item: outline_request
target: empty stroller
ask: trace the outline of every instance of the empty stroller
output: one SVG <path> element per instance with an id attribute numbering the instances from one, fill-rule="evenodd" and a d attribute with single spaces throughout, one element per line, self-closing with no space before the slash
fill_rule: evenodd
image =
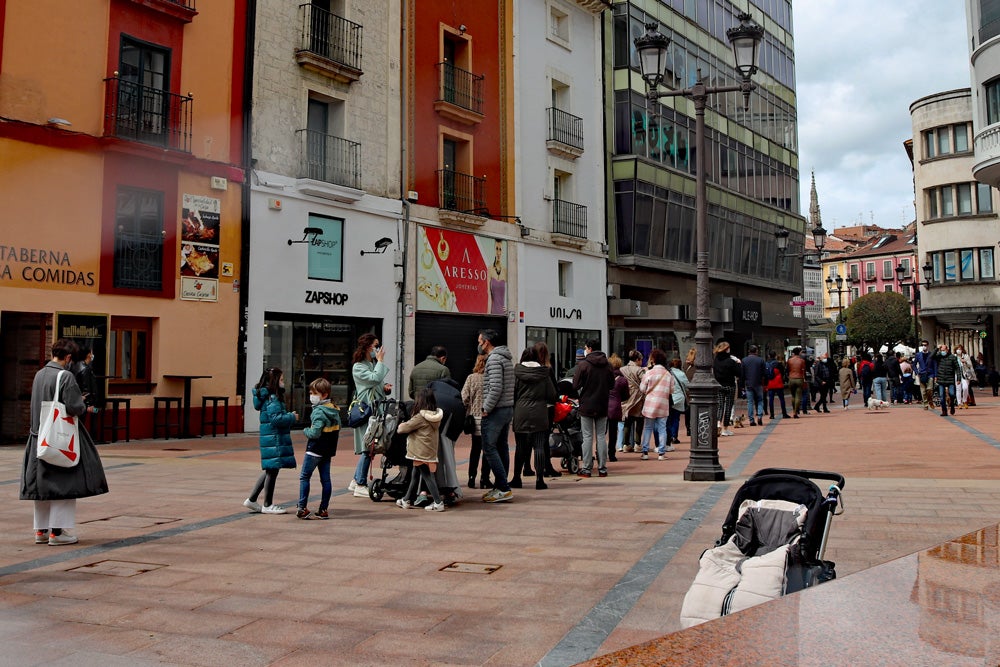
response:
<path id="1" fill-rule="evenodd" d="M 833 516 L 842 513 L 840 498 L 846 480 L 840 474 L 818 471 L 769 468 L 756 472 L 737 491 L 715 547 L 702 553 L 699 572 L 684 599 L 681 612 L 681 627 L 688 627 L 836 578 L 835 563 L 823 560 Z M 832 481 L 825 496 L 813 479 Z"/>
<path id="2" fill-rule="evenodd" d="M 562 468 L 568 470 L 571 474 L 575 474 L 579 471 L 583 440 L 579 412 L 578 402 L 565 395 L 560 395 L 554 407 L 553 426 L 549 441 L 550 458 L 560 458 Z"/>
<path id="3" fill-rule="evenodd" d="M 406 435 L 397 433 L 398 424 L 409 419 L 412 403 L 403 403 L 390 399 L 376 402 L 373 408 L 373 414 L 363 440 L 372 459 L 380 457 L 380 478 L 371 480 L 368 485 L 370 499 L 374 502 L 380 502 L 386 493 L 395 500 L 404 496 L 408 488 L 412 464 L 406 457 Z M 390 472 L 398 466 L 398 471 L 389 479 Z"/>

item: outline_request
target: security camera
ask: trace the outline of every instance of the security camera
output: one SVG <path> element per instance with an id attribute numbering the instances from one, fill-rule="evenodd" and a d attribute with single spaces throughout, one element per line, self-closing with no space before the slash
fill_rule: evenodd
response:
<path id="1" fill-rule="evenodd" d="M 410 203 L 417 203 L 418 199 L 418 192 L 414 190 L 409 190 L 411 191 L 407 191 L 406 200 Z"/>
<path id="2" fill-rule="evenodd" d="M 465 33 L 467 29 L 467 28 L 465 24 L 461 24 L 459 28 L 460 32 Z"/>

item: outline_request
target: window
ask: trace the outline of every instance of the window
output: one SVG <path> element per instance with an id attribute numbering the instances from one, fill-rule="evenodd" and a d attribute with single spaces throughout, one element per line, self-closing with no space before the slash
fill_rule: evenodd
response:
<path id="1" fill-rule="evenodd" d="M 930 130 L 924 133 L 924 144 L 925 158 L 931 158 L 935 157 L 936 151 L 936 145 L 935 130 Z"/>
<path id="2" fill-rule="evenodd" d="M 964 281 L 975 279 L 974 254 L 973 250 L 969 249 L 964 249 L 960 251 L 960 279 Z"/>
<path id="3" fill-rule="evenodd" d="M 901 292 L 908 300 L 912 299 L 911 288 L 912 290 L 912 285 L 908 283 L 901 285 Z"/>
<path id="4" fill-rule="evenodd" d="M 851 302 L 852 304 L 854 300 L 857 300 L 860 296 L 860 288 L 856 287 L 851 288 Z"/>
<path id="5" fill-rule="evenodd" d="M 961 183 L 956 186 L 958 209 L 958 215 L 970 215 L 972 212 L 972 192 L 971 183 Z"/>
<path id="6" fill-rule="evenodd" d="M 954 215 L 953 186 L 948 185 L 940 187 L 941 195 L 941 217 L 950 217 Z"/>
<path id="7" fill-rule="evenodd" d="M 936 188 L 931 188 L 926 191 L 928 207 L 928 219 L 934 219 L 939 217 L 938 201 L 937 198 L 938 192 Z"/>
<path id="8" fill-rule="evenodd" d="M 942 273 L 941 260 L 942 259 L 941 254 L 937 253 L 932 255 L 932 266 L 933 282 L 941 282 Z"/>
<path id="9" fill-rule="evenodd" d="M 850 264 L 850 277 L 853 282 L 859 282 L 859 278 L 860 274 L 859 264 Z"/>
<path id="10" fill-rule="evenodd" d="M 994 263 L 994 247 L 951 250 L 929 254 L 928 258 L 933 266 L 933 282 L 945 282 L 992 281 L 996 279 Z"/>
<path id="11" fill-rule="evenodd" d="M 968 132 L 967 124 L 958 124 L 953 126 L 954 138 L 954 148 L 956 153 L 969 151 Z"/>
<path id="12" fill-rule="evenodd" d="M 882 276 L 884 280 L 892 280 L 894 277 L 894 268 L 892 260 L 883 260 L 883 274 Z"/>
<path id="13" fill-rule="evenodd" d="M 950 153 L 950 138 L 948 128 L 944 127 L 936 131 L 938 151 L 938 155 L 944 155 Z"/>
<path id="14" fill-rule="evenodd" d="M 894 291 L 893 286 L 892 284 L 885 284 L 884 287 L 884 292 L 892 292 Z"/>
<path id="15" fill-rule="evenodd" d="M 139 391 L 150 391 L 150 382 L 152 327 L 153 320 L 149 318 L 112 316 L 108 341 L 108 357 L 107 361 L 109 381 L 109 393 L 133 393 Z"/>
<path id="16" fill-rule="evenodd" d="M 993 211 L 992 200 L 992 188 L 987 184 L 981 183 L 977 183 L 977 213 L 983 214 L 992 213 Z"/>
<path id="17" fill-rule="evenodd" d="M 987 125 L 991 125 L 1000 121 L 1000 79 L 996 79 L 985 84 L 984 86 L 986 105 L 986 109 Z"/>
<path id="18" fill-rule="evenodd" d="M 160 291 L 163 287 L 163 250 L 164 230 L 163 203 L 164 197 L 162 192 L 125 187 L 118 187 L 115 213 L 113 286 L 117 288 Z"/>
<path id="19" fill-rule="evenodd" d="M 907 279 L 911 277 L 911 271 L 910 258 L 901 258 L 899 261 L 899 266 L 903 268 L 903 277 Z"/>
<path id="20" fill-rule="evenodd" d="M 570 20 L 568 14 L 554 4 L 549 4 L 549 29 L 548 34 L 550 39 L 568 47 L 570 38 L 569 25 Z"/>
<path id="21" fill-rule="evenodd" d="M 828 277 L 835 280 L 838 276 L 838 267 L 835 265 L 830 265 L 828 273 Z"/>
<path id="22" fill-rule="evenodd" d="M 876 279 L 875 261 L 870 262 L 866 262 L 865 269 L 866 276 L 866 280 L 871 281 Z"/>
<path id="23" fill-rule="evenodd" d="M 867 288 L 867 293 L 869 294 L 874 293 L 877 291 L 877 287 L 874 285 L 869 285 Z"/>
<path id="24" fill-rule="evenodd" d="M 944 253 L 944 282 L 953 282 L 957 280 L 956 266 L 957 262 L 957 251 L 948 251 Z"/>
<path id="25" fill-rule="evenodd" d="M 979 250 L 980 279 L 985 280 L 992 280 L 996 277 L 994 267 L 994 252 L 993 248 L 983 248 Z"/>
<path id="26" fill-rule="evenodd" d="M 565 297 L 572 297 L 572 262 L 558 261 L 558 283 L 559 295 Z"/>

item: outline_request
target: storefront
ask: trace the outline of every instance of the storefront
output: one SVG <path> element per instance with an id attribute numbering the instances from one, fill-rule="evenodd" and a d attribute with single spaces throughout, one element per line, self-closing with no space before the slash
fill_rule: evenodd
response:
<path id="1" fill-rule="evenodd" d="M 322 376 L 333 384 L 333 400 L 345 409 L 353 391 L 351 375 L 352 357 L 359 335 L 370 332 L 378 336 L 387 353 L 385 361 L 393 370 L 385 381 L 398 385 L 396 352 L 399 285 L 396 280 L 398 255 L 391 246 L 396 245 L 400 202 L 365 196 L 361 206 L 354 207 L 303 195 L 284 195 L 276 205 L 274 195 L 259 187 L 250 200 L 252 220 L 247 341 L 247 405 L 253 404 L 249 394 L 266 368 L 280 367 L 285 375 L 287 408 L 298 412 L 300 425 L 306 424 L 311 410 L 307 385 Z M 259 427 L 259 414 L 253 410 L 245 411 L 245 430 L 256 431 Z"/>
<path id="2" fill-rule="evenodd" d="M 526 243 L 520 245 L 521 256 L 519 261 L 521 282 L 519 322 L 524 329 L 525 346 L 541 341 L 546 343 L 552 356 L 552 366 L 557 379 L 571 375 L 576 364 L 582 357 L 586 340 L 595 339 L 600 341 L 601 349 L 609 355 L 616 350 L 608 348 L 607 325 L 605 263 L 602 257 L 546 245 Z"/>
<path id="3" fill-rule="evenodd" d="M 414 259 L 416 266 L 416 307 L 412 353 L 415 364 L 422 361 L 434 345 L 443 345 L 448 351 L 447 365 L 453 377 L 461 383 L 472 370 L 476 359 L 477 333 L 483 329 L 496 329 L 503 344 L 507 344 L 508 300 L 508 251 L 510 244 L 507 240 L 428 226 L 417 226 Z"/>

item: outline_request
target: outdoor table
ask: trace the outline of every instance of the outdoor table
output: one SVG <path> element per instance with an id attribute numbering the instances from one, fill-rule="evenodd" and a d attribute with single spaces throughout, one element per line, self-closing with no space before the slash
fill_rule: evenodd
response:
<path id="1" fill-rule="evenodd" d="M 190 438 L 201 437 L 191 433 L 190 428 L 191 386 L 192 379 L 208 379 L 212 377 L 211 375 L 166 374 L 163 374 L 164 379 L 178 379 L 183 380 L 184 388 L 182 406 L 182 430 L 181 437 L 186 438 Z"/>

